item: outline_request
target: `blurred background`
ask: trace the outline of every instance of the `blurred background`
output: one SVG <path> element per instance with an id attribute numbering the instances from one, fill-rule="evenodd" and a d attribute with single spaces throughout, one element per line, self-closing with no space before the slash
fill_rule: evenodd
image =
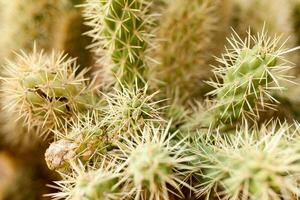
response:
<path id="1" fill-rule="evenodd" d="M 211 77 L 211 65 L 216 64 L 214 56 L 220 56 L 226 44 L 226 38 L 232 34 L 232 28 L 243 38 L 249 26 L 252 32 L 260 31 L 264 24 L 270 35 L 280 34 L 289 39 L 286 44 L 288 48 L 300 45 L 300 0 L 217 0 L 205 1 L 213 5 L 215 18 L 213 22 L 217 24 L 214 36 L 207 40 L 198 37 L 199 32 L 204 31 L 199 29 L 210 28 L 209 24 L 199 27 L 197 23 L 197 16 L 204 16 L 202 12 L 209 12 L 202 7 L 191 16 L 189 12 L 180 14 L 177 20 L 168 21 L 167 16 L 175 16 L 182 11 L 169 8 L 178 1 L 189 2 L 203 2 L 200 0 L 153 0 L 154 5 L 153 12 L 160 12 L 162 20 L 157 23 L 158 29 L 158 37 L 164 37 L 175 43 L 182 39 L 182 35 L 176 33 L 175 23 L 182 25 L 182 29 L 192 38 L 207 47 L 205 53 L 192 46 L 186 48 L 177 46 L 171 52 L 175 58 L 190 61 L 201 70 L 200 84 L 202 88 L 197 96 L 201 98 L 209 90 L 203 82 Z M 76 57 L 82 69 L 91 67 L 91 72 L 97 66 L 92 52 L 87 49 L 92 40 L 83 34 L 90 29 L 84 23 L 79 5 L 85 0 L 0 0 L 0 65 L 4 64 L 6 59 L 14 59 L 14 51 L 23 50 L 31 50 L 35 41 L 39 48 L 43 48 L 47 52 L 54 50 L 67 52 L 70 57 Z M 0 200 L 31 200 L 48 199 L 42 195 L 54 192 L 48 185 L 55 180 L 59 180 L 59 175 L 48 169 L 44 160 L 44 153 L 50 141 L 37 138 L 29 133 L 23 134 L 26 130 L 21 125 L 7 117 L 11 113 L 0 113 Z M 300 119 L 300 90 L 298 85 L 287 85 L 290 90 L 279 97 L 284 106 L 280 107 L 280 116 Z M 300 55 L 298 51 L 289 55 L 291 60 L 300 67 Z M 300 82 L 300 68 L 296 67 L 291 75 L 296 77 L 295 82 Z M 175 37 L 171 37 L 160 28 L 172 33 Z"/>

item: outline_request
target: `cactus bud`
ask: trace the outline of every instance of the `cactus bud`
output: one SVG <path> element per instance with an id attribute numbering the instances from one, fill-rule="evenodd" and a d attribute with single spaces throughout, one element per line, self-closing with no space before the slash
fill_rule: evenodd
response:
<path id="1" fill-rule="evenodd" d="M 5 111 L 13 113 L 25 122 L 26 127 L 35 129 L 42 134 L 47 133 L 51 130 L 62 126 L 67 121 L 71 119 L 78 112 L 86 112 L 95 102 L 88 94 L 93 92 L 88 89 L 84 75 L 85 71 L 76 75 L 76 69 L 78 68 L 74 59 L 67 59 L 65 55 L 53 52 L 50 57 L 40 52 L 34 47 L 33 52 L 27 55 L 23 52 L 17 55 L 16 61 L 10 61 L 5 65 L 4 78 L 4 82 L 2 86 L 2 96 L 1 100 Z M 81 102 L 80 98 L 84 98 L 85 102 Z"/>
<path id="2" fill-rule="evenodd" d="M 119 143 L 119 147 L 121 150 L 121 154 L 117 155 L 121 160 L 126 160 L 123 166 L 122 175 L 123 177 L 121 181 L 126 189 L 127 188 L 135 199 L 156 199 L 158 200 L 169 199 L 168 191 L 171 190 L 182 197 L 183 193 L 180 189 L 180 185 L 193 189 L 187 184 L 186 184 L 182 178 L 188 174 L 192 168 L 187 163 L 195 158 L 186 154 L 185 144 L 185 140 L 179 141 L 176 145 L 171 142 L 176 133 L 171 135 L 169 133 L 170 123 L 164 131 L 159 128 L 156 128 L 152 125 L 145 127 L 140 135 L 134 134 L 130 136 L 132 140 L 124 138 L 124 141 Z"/>

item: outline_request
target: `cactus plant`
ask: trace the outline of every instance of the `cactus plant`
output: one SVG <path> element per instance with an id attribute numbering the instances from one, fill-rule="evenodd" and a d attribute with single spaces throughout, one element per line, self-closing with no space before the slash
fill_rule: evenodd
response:
<path id="1" fill-rule="evenodd" d="M 54 133 L 56 140 L 55 142 L 51 143 L 45 154 L 45 158 L 49 168 L 53 170 L 63 171 L 70 166 L 70 162 L 77 160 L 81 160 L 82 163 L 89 163 L 93 160 L 101 159 L 108 150 L 112 149 L 115 144 L 117 140 L 117 136 L 111 132 L 107 132 L 105 127 L 105 123 L 100 120 L 99 114 L 95 113 L 88 113 L 83 116 L 78 116 L 79 119 L 74 120 L 74 122 L 67 126 L 64 131 L 60 131 L 56 130 Z"/>
<path id="2" fill-rule="evenodd" d="M 207 82 L 215 89 L 207 94 L 217 97 L 212 102 L 212 106 L 207 112 L 201 113 L 195 115 L 203 126 L 216 126 L 224 124 L 231 125 L 244 119 L 252 119 L 259 118 L 259 112 L 267 108 L 272 109 L 277 102 L 272 95 L 272 91 L 279 91 L 285 89 L 280 82 L 287 81 L 292 77 L 285 72 L 292 68 L 293 64 L 285 59 L 284 55 L 297 49 L 297 48 L 292 49 L 284 48 L 285 41 L 281 41 L 280 37 L 269 37 L 264 29 L 254 37 L 249 30 L 247 38 L 243 40 L 234 32 L 229 42 L 231 47 L 226 50 L 222 57 L 218 59 L 220 66 L 215 68 L 214 72 L 218 80 Z"/>
<path id="3" fill-rule="evenodd" d="M 59 186 L 53 186 L 60 188 L 61 192 L 50 194 L 54 199 L 82 200 L 89 200 L 93 199 L 102 200 L 116 200 L 121 198 L 121 194 L 115 186 L 118 182 L 119 177 L 120 179 L 120 174 L 116 173 L 113 171 L 116 165 L 116 164 L 112 162 L 108 164 L 103 161 L 100 167 L 97 169 L 90 168 L 89 170 L 85 170 L 85 169 L 80 163 L 78 164 L 72 163 L 72 167 L 74 172 L 70 175 L 66 175 L 62 174 L 64 180 L 55 182 Z"/>
<path id="4" fill-rule="evenodd" d="M 131 139 L 124 137 L 125 141 L 118 144 L 121 153 L 116 156 L 125 161 L 122 165 L 123 169 L 121 175 L 122 179 L 120 181 L 125 189 L 132 196 L 136 199 L 143 199 L 156 200 L 169 199 L 169 192 L 174 194 L 179 197 L 183 197 L 184 196 L 180 188 L 184 186 L 189 189 L 194 190 L 183 180 L 192 172 L 192 167 L 186 164 L 194 159 L 193 157 L 186 154 L 187 151 L 184 139 L 172 145 L 172 140 L 177 133 L 169 134 L 170 122 L 165 129 L 157 128 L 155 126 L 151 125 L 143 129 L 140 135 L 132 134 Z"/>
<path id="5" fill-rule="evenodd" d="M 145 52 L 152 43 L 148 43 L 151 37 L 150 30 L 153 19 L 146 14 L 149 8 L 151 1 L 139 0 L 116 0 L 112 1 L 104 0 L 99 1 L 95 0 L 89 0 L 85 5 L 84 15 L 87 21 L 87 24 L 92 27 L 92 30 L 88 32 L 88 35 L 92 37 L 94 42 L 92 46 L 99 58 L 98 62 L 104 65 L 100 73 L 104 73 L 103 77 L 101 76 L 103 80 L 109 80 L 111 75 L 115 75 L 120 81 L 114 82 L 116 83 L 120 82 L 125 85 L 131 86 L 134 85 L 136 78 L 138 81 L 138 85 L 144 85 L 144 74 L 147 58 Z"/>
<path id="6" fill-rule="evenodd" d="M 86 200 L 130 200 L 224 199 L 243 200 L 271 199 L 280 200 L 299 199 L 299 136 L 299 123 L 291 124 L 293 118 L 291 110 L 280 109 L 288 113 L 276 112 L 280 119 L 272 121 L 273 112 L 265 113 L 276 109 L 278 104 L 288 102 L 294 99 L 288 96 L 283 98 L 278 93 L 286 88 L 282 82 L 292 82 L 289 70 L 294 66 L 286 55 L 300 48 L 286 48 L 295 40 L 284 41 L 280 39 L 291 33 L 288 18 L 291 4 L 282 4 L 284 0 L 275 0 L 279 5 L 268 5 L 268 1 L 202 0 L 71 0 L 39 2 L 15 0 L 8 2 L 0 0 L 1 11 L 0 15 L 13 17 L 20 7 L 24 8 L 24 19 L 16 19 L 11 31 L 32 29 L 21 34 L 13 48 L 24 46 L 24 50 L 8 59 L 1 74 L 1 124 L 6 124 L 1 128 L 7 142 L 30 146 L 34 151 L 25 150 L 22 162 L 18 162 L 17 169 L 23 169 L 24 163 L 28 163 L 28 176 L 34 178 L 42 171 L 39 147 L 32 145 L 39 135 L 49 136 L 44 155 L 48 168 L 59 173 L 62 179 L 52 187 L 57 190 L 47 196 L 53 199 Z M 11 199 L 26 196 L 29 189 L 22 186 L 23 181 L 31 188 L 41 188 L 31 181 L 19 175 L 6 192 Z M 223 55 L 219 55 L 231 22 L 237 29 L 228 40 L 229 45 Z M 63 53 L 49 52 L 53 46 L 79 58 L 83 68 L 79 69 L 77 61 Z M 252 26 L 245 37 L 240 37 L 241 19 Z M 28 53 L 28 43 L 35 40 L 45 48 L 45 53 L 34 46 L 32 53 Z M 83 17 L 69 5 L 78 5 L 82 2 Z M 91 54 L 83 48 L 86 44 L 94 55 L 97 63 L 90 62 Z M 99 68 L 94 77 L 85 68 L 91 64 L 93 69 Z M 250 30 L 256 31 L 266 20 L 266 26 L 255 36 Z M 258 15 L 250 19 L 246 18 L 256 7 Z M 204 88 L 201 81 L 213 75 Z M 220 63 L 210 73 L 209 64 Z M 282 16 L 273 15 L 280 5 Z M 8 30 L 7 19 L 3 17 L 3 28 Z M 37 192 L 26 198 L 35 198 L 42 190 L 37 189 Z M 17 194 L 20 187 L 28 190 Z M 7 44 L 13 39 L 9 33 Z M 211 54 L 221 57 L 213 60 Z M 13 8 L 14 13 L 6 13 Z M 81 23 L 84 17 L 87 24 Z M 86 30 L 85 36 L 79 35 Z M 283 33 L 282 37 L 274 32 Z M 202 95 L 208 91 L 206 98 Z M 7 45 L 6 51 L 12 47 Z"/>
<path id="7" fill-rule="evenodd" d="M 16 61 L 9 61 L 5 67 L 2 87 L 3 95 L 1 99 L 2 104 L 8 113 L 13 113 L 19 117 L 16 119 L 22 119 L 29 129 L 37 129 L 37 132 L 44 133 L 49 133 L 49 130 L 59 127 L 69 120 L 78 112 L 82 112 L 93 107 L 94 99 L 92 91 L 89 90 L 84 76 L 85 70 L 79 74 L 75 74 L 78 67 L 75 60 L 69 58 L 65 55 L 53 52 L 50 56 L 45 55 L 42 50 L 39 52 L 35 46 L 32 53 L 28 55 L 24 52 L 16 55 L 17 57 Z"/>
<path id="8" fill-rule="evenodd" d="M 113 92 L 106 95 L 107 106 L 103 109 L 105 116 L 103 120 L 107 127 L 111 132 L 115 132 L 120 134 L 128 132 L 133 132 L 137 131 L 142 128 L 149 123 L 154 123 L 155 122 L 159 123 L 164 121 L 160 114 L 164 108 L 159 106 L 160 101 L 155 101 L 155 95 L 157 95 L 157 92 L 149 94 L 147 84 L 144 88 L 139 88 L 137 84 L 133 89 L 128 89 L 120 83 L 121 90 L 115 88 Z"/>
<path id="9" fill-rule="evenodd" d="M 166 93 L 166 98 L 172 98 L 175 90 L 180 97 L 180 103 L 185 103 L 193 98 L 201 96 L 201 92 L 199 88 L 203 80 L 207 79 L 212 76 L 210 63 L 212 62 L 212 54 L 217 55 L 223 47 L 226 38 L 224 33 L 221 37 L 219 34 L 227 28 L 226 24 L 229 24 L 229 20 L 225 20 L 231 15 L 223 11 L 230 7 L 230 1 L 193 0 L 193 1 L 178 0 L 174 1 L 169 1 L 166 9 L 162 14 L 160 23 L 157 29 L 157 36 L 160 40 L 158 47 L 154 50 L 153 55 L 160 64 L 155 63 L 154 67 L 150 68 L 149 76 L 152 81 Z M 212 40 L 221 40 L 217 43 L 213 43 Z"/>
<path id="10" fill-rule="evenodd" d="M 236 10 L 232 20 L 233 21 L 232 26 L 240 36 L 244 37 L 246 29 L 250 28 L 252 32 L 259 32 L 261 28 L 264 24 L 270 36 L 277 35 L 281 35 L 289 39 L 286 45 L 288 47 L 294 46 L 297 42 L 297 38 L 294 32 L 293 25 L 293 7 L 289 1 L 281 0 L 275 0 L 272 4 L 267 0 L 235 0 L 234 3 Z M 288 59 L 293 62 L 297 64 L 299 59 L 298 54 L 291 53 L 293 54 L 288 55 Z"/>
<path id="11" fill-rule="evenodd" d="M 250 129 L 247 126 L 237 131 L 234 135 L 224 136 L 221 133 L 214 136 L 215 145 L 209 142 L 203 147 L 203 141 L 198 143 L 196 153 L 200 161 L 197 165 L 200 174 L 199 183 L 196 187 L 198 196 L 206 196 L 206 198 L 234 199 L 232 200 L 247 199 L 253 200 L 260 199 L 264 199 L 268 200 L 275 199 L 293 199 L 299 196 L 298 183 L 298 179 L 299 169 L 298 165 L 299 161 L 299 125 L 291 126 L 287 124 L 278 124 L 274 123 L 268 126 L 264 126 L 260 129 L 256 128 Z"/>

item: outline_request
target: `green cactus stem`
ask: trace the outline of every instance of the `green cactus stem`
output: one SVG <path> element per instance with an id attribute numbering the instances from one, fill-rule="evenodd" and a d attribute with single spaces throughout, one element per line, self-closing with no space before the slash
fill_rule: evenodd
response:
<path id="1" fill-rule="evenodd" d="M 152 30 L 148 27 L 152 24 L 151 16 L 147 13 L 150 5 L 150 1 L 140 0 L 99 0 L 89 0 L 85 5 L 84 15 L 89 26 L 93 29 L 87 33 L 93 38 L 94 42 L 91 46 L 100 58 L 99 63 L 105 68 L 109 68 L 109 70 L 105 69 L 99 73 L 108 72 L 112 75 L 104 75 L 107 76 L 115 75 L 119 80 L 123 84 L 130 87 L 134 85 L 136 78 L 139 86 L 144 85 L 144 73 L 146 65 L 147 65 L 145 52 L 150 46 L 149 40 L 152 36 L 148 31 Z M 115 78 L 115 83 L 118 84 Z"/>

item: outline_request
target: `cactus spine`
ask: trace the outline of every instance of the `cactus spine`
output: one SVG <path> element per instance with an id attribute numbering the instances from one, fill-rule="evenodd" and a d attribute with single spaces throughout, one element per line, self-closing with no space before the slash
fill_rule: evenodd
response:
<path id="1" fill-rule="evenodd" d="M 50 44 L 37 37 L 45 47 L 46 54 L 34 47 L 32 54 L 27 54 L 22 51 L 5 64 L 1 84 L 1 103 L 4 108 L 4 116 L 10 121 L 33 134 L 51 134 L 51 143 L 44 155 L 49 168 L 60 173 L 63 179 L 53 187 L 61 191 L 50 195 L 52 199 L 87 200 L 141 200 L 216 199 L 249 200 L 266 199 L 285 200 L 298 199 L 300 195 L 299 188 L 299 123 L 292 126 L 282 122 L 262 123 L 261 112 L 275 108 L 278 103 L 277 92 L 285 89 L 281 82 L 291 79 L 287 72 L 293 65 L 286 58 L 286 54 L 300 48 L 285 48 L 286 42 L 281 42 L 281 37 L 269 37 L 275 32 L 290 33 L 289 24 L 282 28 L 287 19 L 286 7 L 282 8 L 282 19 L 276 15 L 266 20 L 271 34 L 264 29 L 255 36 L 249 31 L 243 40 L 234 32 L 225 53 L 215 60 L 220 63 L 210 74 L 208 65 L 214 63 L 209 54 L 218 54 L 224 41 L 232 9 L 230 0 L 87 0 L 83 6 L 86 23 L 92 29 L 86 33 L 92 40 L 90 47 L 96 55 L 97 62 L 94 66 L 102 66 L 96 74 L 104 88 L 99 87 L 88 78 L 87 70 L 80 70 L 75 60 L 61 53 L 49 53 Z M 58 1 L 50 0 L 51 13 L 60 13 L 48 22 L 46 36 L 58 49 L 77 49 L 85 60 L 86 54 L 82 50 L 81 43 L 76 41 L 84 27 L 78 12 L 61 13 L 60 7 L 69 11 L 68 5 L 81 4 L 82 0 L 68 0 Z M 256 5 L 260 9 L 258 18 L 251 18 L 255 32 L 263 23 L 262 7 L 273 12 L 275 5 L 268 5 L 266 0 L 241 0 L 234 3 L 242 3 L 238 19 L 245 19 Z M 201 81 L 212 75 L 216 77 L 207 83 L 214 89 L 207 94 L 207 106 L 200 102 L 203 92 Z M 41 0 L 42 19 L 36 19 L 39 25 L 47 22 L 48 4 Z M 158 46 L 152 37 L 157 26 L 161 42 Z M 25 137 L 6 131 L 11 137 L 23 142 Z M 152 12 L 164 12 L 158 21 Z M 190 102 L 196 99 L 198 105 L 196 112 Z M 59 16 L 63 16 L 61 26 L 56 24 Z M 239 21 L 235 21 L 238 29 L 243 26 Z M 149 57 L 160 62 L 151 64 Z M 161 89 L 163 93 L 159 95 L 154 90 Z M 68 36 L 71 28 L 74 35 Z M 88 61 L 84 62 L 84 66 L 89 65 Z"/>
<path id="2" fill-rule="evenodd" d="M 160 101 L 155 101 L 156 93 L 149 94 L 147 85 L 142 88 L 138 88 L 138 85 L 134 88 L 128 89 L 125 86 L 121 85 L 121 89 L 116 89 L 111 93 L 109 93 L 106 97 L 107 106 L 103 109 L 105 116 L 103 120 L 107 127 L 110 132 L 115 132 L 119 134 L 125 134 L 133 132 L 139 132 L 145 126 L 150 123 L 154 123 L 158 124 L 164 121 L 160 115 L 164 107 L 159 107 Z"/>

